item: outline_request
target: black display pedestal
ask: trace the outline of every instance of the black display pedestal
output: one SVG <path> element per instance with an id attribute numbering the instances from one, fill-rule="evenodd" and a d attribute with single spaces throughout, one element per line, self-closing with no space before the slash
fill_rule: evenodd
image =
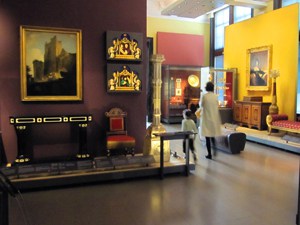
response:
<path id="1" fill-rule="evenodd" d="M 0 224 L 3 225 L 7 225 L 9 224 L 8 215 L 8 193 L 6 191 L 2 190 L 0 190 Z"/>

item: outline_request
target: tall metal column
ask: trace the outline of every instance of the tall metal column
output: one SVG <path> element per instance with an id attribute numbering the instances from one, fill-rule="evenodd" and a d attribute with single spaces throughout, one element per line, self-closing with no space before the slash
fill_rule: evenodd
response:
<path id="1" fill-rule="evenodd" d="M 153 78 L 152 82 L 153 88 L 153 124 L 154 126 L 158 126 L 162 123 L 160 123 L 161 115 L 161 88 L 162 84 L 161 71 L 162 63 L 165 59 L 163 55 L 152 55 L 151 59 L 150 59 L 153 64 Z"/>
<path id="2" fill-rule="evenodd" d="M 166 130 L 161 123 L 161 89 L 162 83 L 161 72 L 162 62 L 165 60 L 164 55 L 156 54 L 158 55 L 152 55 L 150 59 L 153 65 L 153 78 L 152 82 L 153 88 L 153 117 L 152 124 L 147 128 L 146 135 L 144 142 L 144 146 L 143 153 L 145 155 L 153 155 L 156 162 L 160 162 L 160 138 L 153 135 L 157 133 L 162 133 L 166 132 Z M 164 161 L 169 161 L 170 157 L 170 148 L 169 141 L 164 141 Z"/>

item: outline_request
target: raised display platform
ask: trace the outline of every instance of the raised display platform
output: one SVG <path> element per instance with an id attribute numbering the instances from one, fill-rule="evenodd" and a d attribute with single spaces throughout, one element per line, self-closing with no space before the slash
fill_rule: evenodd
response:
<path id="1" fill-rule="evenodd" d="M 105 157 L 101 157 L 90 160 L 84 160 L 72 161 L 49 163 L 16 165 L 11 167 L 2 167 L 0 169 L 11 181 L 15 187 L 22 191 L 26 190 L 50 188 L 51 187 L 60 187 L 72 185 L 77 185 L 109 181 L 134 178 L 155 176 L 160 177 L 161 173 L 160 163 L 154 162 L 153 156 L 147 156 L 137 155 L 133 157 L 132 156 Z M 171 161 L 164 164 L 164 174 L 186 173 L 186 163 L 184 159 L 172 157 Z M 196 165 L 190 164 L 188 169 L 194 170 Z"/>

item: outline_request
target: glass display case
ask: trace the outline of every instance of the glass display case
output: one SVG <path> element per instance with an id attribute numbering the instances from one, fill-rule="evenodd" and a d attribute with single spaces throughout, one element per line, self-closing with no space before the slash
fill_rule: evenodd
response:
<path id="1" fill-rule="evenodd" d="M 232 108 L 234 100 L 236 100 L 237 95 L 235 87 L 236 85 L 236 69 L 216 69 L 208 67 L 203 67 L 205 68 L 201 68 L 201 88 L 205 94 L 205 86 L 208 81 L 212 81 L 214 83 L 215 87 L 215 92 L 218 96 L 219 104 L 220 107 L 223 107 Z"/>
<path id="2" fill-rule="evenodd" d="M 236 80 L 237 69 L 233 68 L 234 69 L 218 69 L 207 67 L 203 67 L 201 70 L 201 82 L 200 87 L 205 94 L 205 86 L 208 81 L 212 81 L 215 86 L 215 92 L 218 96 L 219 105 L 221 117 L 223 123 L 227 122 L 231 123 L 233 121 L 232 114 L 233 116 L 232 108 L 233 110 L 234 101 L 237 99 Z"/>
<path id="3" fill-rule="evenodd" d="M 163 65 L 162 68 L 162 90 L 161 113 L 161 121 L 168 123 L 180 123 L 182 119 L 182 111 L 188 108 L 195 111 L 199 103 L 200 95 L 200 67 L 179 66 Z"/>

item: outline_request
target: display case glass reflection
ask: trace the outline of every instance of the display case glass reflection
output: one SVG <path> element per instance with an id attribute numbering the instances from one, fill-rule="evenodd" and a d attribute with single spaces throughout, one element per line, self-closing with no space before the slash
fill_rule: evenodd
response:
<path id="1" fill-rule="evenodd" d="M 236 98 L 235 83 L 236 69 L 217 69 L 211 68 L 205 67 L 207 68 L 201 68 L 201 88 L 204 92 L 206 83 L 209 81 L 213 82 L 215 86 L 215 93 L 218 95 L 219 107 L 226 108 L 232 108 L 233 106 L 233 101 L 237 99 Z"/>
<path id="2" fill-rule="evenodd" d="M 216 89 L 215 91 L 218 96 L 219 106 L 222 107 L 227 107 L 231 108 L 233 105 L 233 95 L 232 97 L 233 89 L 233 79 L 232 81 L 233 76 L 233 72 L 230 72 L 216 71 L 215 75 L 215 79 Z"/>

